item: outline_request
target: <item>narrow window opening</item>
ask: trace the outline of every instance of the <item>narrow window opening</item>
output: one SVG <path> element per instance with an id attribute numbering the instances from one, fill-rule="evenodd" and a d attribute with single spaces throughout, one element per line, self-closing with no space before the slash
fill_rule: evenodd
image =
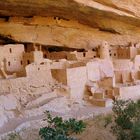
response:
<path id="1" fill-rule="evenodd" d="M 9 49 L 10 53 L 12 53 L 12 49 L 11 48 Z"/>
<path id="2" fill-rule="evenodd" d="M 87 56 L 86 55 L 85 51 L 84 53 L 83 51 L 83 57 Z"/>
<path id="3" fill-rule="evenodd" d="M 47 58 L 47 56 L 48 55 L 44 54 L 44 58 Z"/>
<path id="4" fill-rule="evenodd" d="M 8 62 L 8 66 L 10 66 L 10 62 Z"/>
<path id="5" fill-rule="evenodd" d="M 30 60 L 27 60 L 27 64 L 30 64 Z"/>

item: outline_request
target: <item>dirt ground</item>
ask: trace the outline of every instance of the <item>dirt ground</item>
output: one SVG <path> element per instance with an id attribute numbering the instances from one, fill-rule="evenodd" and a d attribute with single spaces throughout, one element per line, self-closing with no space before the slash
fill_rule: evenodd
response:
<path id="1" fill-rule="evenodd" d="M 114 137 L 112 133 L 111 132 L 111 127 L 110 129 L 111 123 L 111 122 L 109 122 L 110 124 L 106 127 L 105 128 L 106 120 L 106 116 L 101 116 L 101 115 L 96 117 L 85 121 L 87 126 L 86 127 L 85 131 L 82 133 L 76 136 L 78 140 L 116 140 L 115 135 Z M 15 133 L 15 134 L 10 135 L 10 137 L 6 137 L 5 139 L 2 140 L 42 140 L 40 139 L 38 134 L 39 130 L 35 129 L 30 130 L 29 128 L 24 130 L 18 134 Z"/>
<path id="2" fill-rule="evenodd" d="M 97 116 L 96 118 L 88 120 L 87 122 L 86 120 L 87 125 L 86 129 L 83 133 L 78 136 L 79 139 L 82 140 L 116 140 L 115 135 L 114 137 L 111 131 L 111 127 L 110 129 L 111 121 L 110 124 L 106 127 L 105 128 L 106 121 L 105 116 Z"/>

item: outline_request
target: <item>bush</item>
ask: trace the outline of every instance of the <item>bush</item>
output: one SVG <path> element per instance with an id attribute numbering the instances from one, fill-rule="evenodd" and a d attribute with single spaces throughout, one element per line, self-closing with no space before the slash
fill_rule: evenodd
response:
<path id="1" fill-rule="evenodd" d="M 74 138 L 70 137 L 70 135 L 75 134 L 77 134 L 83 132 L 86 126 L 84 122 L 80 120 L 81 121 L 78 121 L 72 118 L 72 119 L 67 120 L 63 120 L 62 117 L 54 117 L 54 119 L 48 111 L 46 112 L 47 118 L 48 119 L 44 119 L 48 122 L 48 126 L 44 127 L 40 129 L 39 134 L 43 140 L 77 140 Z"/>
<path id="2" fill-rule="evenodd" d="M 140 101 L 135 102 L 131 100 L 124 101 L 122 100 L 118 100 L 114 102 L 113 109 L 112 109 L 114 113 L 114 125 L 112 127 L 113 133 L 117 136 L 118 140 L 140 140 Z"/>

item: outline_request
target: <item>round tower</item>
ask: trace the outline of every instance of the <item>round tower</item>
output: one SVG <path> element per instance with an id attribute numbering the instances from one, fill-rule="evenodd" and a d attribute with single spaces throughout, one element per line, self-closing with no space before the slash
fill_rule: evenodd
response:
<path id="1" fill-rule="evenodd" d="M 109 42 L 103 41 L 100 47 L 100 51 L 99 52 L 101 60 L 102 59 L 110 59 L 109 48 L 109 44 L 107 43 Z"/>

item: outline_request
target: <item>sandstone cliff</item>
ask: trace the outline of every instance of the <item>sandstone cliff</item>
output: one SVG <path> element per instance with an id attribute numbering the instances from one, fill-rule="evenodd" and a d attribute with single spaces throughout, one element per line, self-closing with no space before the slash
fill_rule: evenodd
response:
<path id="1" fill-rule="evenodd" d="M 0 14 L 1 18 L 0 23 L 0 35 L 21 42 L 36 42 L 47 45 L 53 45 L 70 47 L 81 48 L 90 48 L 100 44 L 102 40 L 107 40 L 111 45 L 122 44 L 126 44 L 129 42 L 139 42 L 140 38 L 140 0 L 0 0 Z M 56 18 L 52 19 L 45 19 L 48 17 L 58 17 L 62 20 L 53 22 L 52 20 L 56 20 Z"/>

